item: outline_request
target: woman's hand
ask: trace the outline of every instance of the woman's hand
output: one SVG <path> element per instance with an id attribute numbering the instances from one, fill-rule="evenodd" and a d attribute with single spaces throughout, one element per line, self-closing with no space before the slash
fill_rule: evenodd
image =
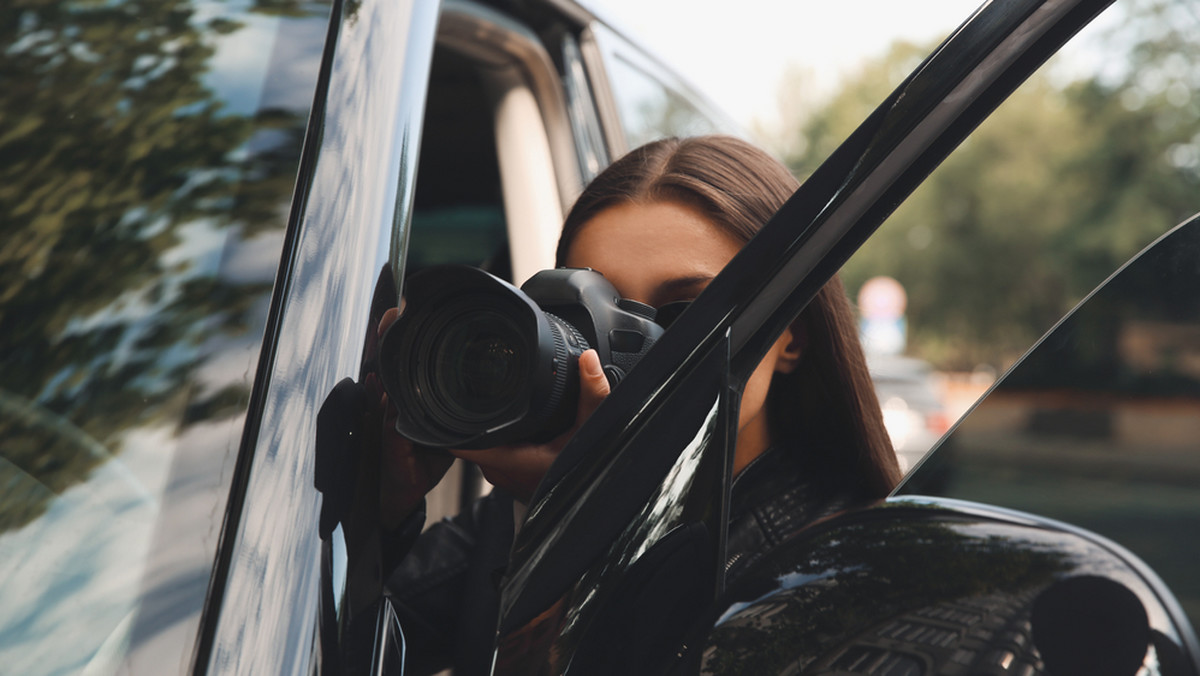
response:
<path id="1" fill-rule="evenodd" d="M 580 394 L 575 423 L 572 428 L 550 441 L 540 444 L 514 444 L 479 450 L 450 450 L 453 455 L 476 463 L 489 482 L 510 492 L 518 501 L 527 504 L 541 480 L 557 456 L 583 423 L 611 391 L 596 350 L 587 350 L 579 357 Z"/>
<path id="2" fill-rule="evenodd" d="M 508 491 L 521 502 L 527 503 L 554 460 L 582 424 L 611 391 L 596 350 L 587 350 L 579 357 L 580 395 L 574 427 L 550 441 L 539 444 L 514 444 L 479 450 L 452 450 L 448 452 L 417 447 L 395 431 L 396 412 L 375 375 L 368 376 L 367 386 L 368 396 L 379 402 L 378 410 L 383 412 L 380 433 L 380 524 L 386 530 L 394 529 L 417 508 L 423 498 L 441 479 L 456 456 L 476 463 L 490 483 Z M 382 316 L 378 330 L 380 337 L 398 318 L 400 309 L 392 308 Z"/>
<path id="3" fill-rule="evenodd" d="M 420 505 L 424 497 L 442 478 L 453 462 L 454 457 L 445 451 L 418 447 L 396 431 L 397 410 L 390 403 L 376 374 L 369 374 L 366 380 L 368 396 L 378 403 L 379 421 L 380 472 L 379 485 L 380 526 L 387 532 L 394 530 Z M 399 308 L 391 308 L 381 318 L 378 331 L 380 337 L 399 317 Z"/>

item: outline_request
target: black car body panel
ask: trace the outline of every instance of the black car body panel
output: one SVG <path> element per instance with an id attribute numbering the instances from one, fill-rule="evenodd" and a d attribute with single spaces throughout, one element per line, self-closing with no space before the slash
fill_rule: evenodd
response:
<path id="1" fill-rule="evenodd" d="M 776 551 L 729 592 L 699 659 L 700 674 L 1036 674 L 1134 674 L 1146 664 L 1156 665 L 1162 674 L 1197 674 L 1194 636 L 1176 604 L 1151 571 L 1120 546 L 1088 532 L 1041 518 L 970 503 L 922 498 L 896 498 L 879 507 L 820 523 Z"/>

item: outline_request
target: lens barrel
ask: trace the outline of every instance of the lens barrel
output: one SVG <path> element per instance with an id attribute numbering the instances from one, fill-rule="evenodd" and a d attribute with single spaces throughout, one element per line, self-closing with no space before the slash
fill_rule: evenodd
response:
<path id="1" fill-rule="evenodd" d="M 463 266 L 438 266 L 413 276 L 405 286 L 406 307 L 398 320 L 385 332 L 380 349 L 381 374 L 387 393 L 398 409 L 397 431 L 417 444 L 441 448 L 487 448 L 520 440 L 545 441 L 568 429 L 573 421 L 578 397 L 578 357 L 589 346 L 578 330 L 564 320 L 546 312 L 520 290 L 481 270 Z"/>

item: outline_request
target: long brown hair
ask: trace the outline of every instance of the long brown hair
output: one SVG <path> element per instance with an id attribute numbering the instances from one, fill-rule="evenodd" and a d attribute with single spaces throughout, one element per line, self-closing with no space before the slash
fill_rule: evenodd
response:
<path id="1" fill-rule="evenodd" d="M 799 365 L 789 374 L 775 374 L 768 394 L 767 413 L 773 442 L 804 450 L 805 460 L 831 480 L 841 483 L 863 498 L 883 497 L 897 484 L 900 474 L 858 338 L 855 317 L 838 276 L 828 282 L 792 325 L 805 342 Z M 799 184 L 783 165 L 751 144 L 728 136 L 705 136 L 680 139 L 665 139 L 645 144 L 612 164 L 589 184 L 568 214 L 556 253 L 561 265 L 580 229 L 598 213 L 620 204 L 677 201 L 701 210 L 716 225 L 745 244 L 795 191 Z"/>

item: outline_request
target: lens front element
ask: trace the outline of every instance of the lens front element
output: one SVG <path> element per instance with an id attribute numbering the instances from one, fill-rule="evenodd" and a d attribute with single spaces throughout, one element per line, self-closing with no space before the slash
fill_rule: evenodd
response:
<path id="1" fill-rule="evenodd" d="M 472 424 L 485 423 L 500 415 L 522 396 L 528 380 L 528 350 L 519 329 L 511 318 L 490 310 L 478 310 L 471 313 L 463 313 L 449 321 L 433 337 L 431 368 L 424 374 L 431 387 L 426 391 L 436 399 L 440 415 L 460 423 Z"/>
<path id="2" fill-rule="evenodd" d="M 397 413 L 396 429 L 400 434 L 421 445 L 438 448 L 489 448 L 519 441 L 544 441 L 568 429 L 574 420 L 579 395 L 577 358 L 588 346 L 584 337 L 568 322 L 543 310 L 528 294 L 481 270 L 462 266 L 435 266 L 409 278 L 404 289 L 406 308 L 381 339 L 379 358 L 381 380 Z"/>

